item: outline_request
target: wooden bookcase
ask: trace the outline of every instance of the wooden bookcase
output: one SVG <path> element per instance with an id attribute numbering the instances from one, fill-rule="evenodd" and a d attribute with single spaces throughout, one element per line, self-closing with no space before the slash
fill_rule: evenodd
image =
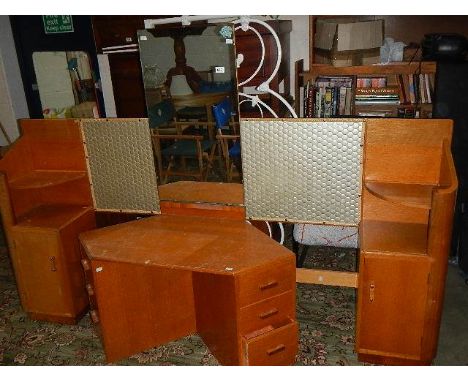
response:
<path id="1" fill-rule="evenodd" d="M 421 74 L 430 76 L 433 84 L 436 70 L 436 62 L 402 62 L 383 65 L 371 65 L 340 67 L 335 67 L 330 65 L 318 64 L 312 64 L 309 71 L 303 71 L 298 73 L 296 77 L 298 88 L 303 87 L 308 81 L 312 87 L 318 77 L 351 76 L 354 80 L 352 102 L 352 116 L 357 116 L 368 117 L 361 113 L 378 113 L 390 117 L 397 117 L 399 108 L 413 110 L 419 113 L 420 118 L 430 118 L 432 115 L 432 103 L 422 103 L 419 101 L 412 103 L 405 102 L 405 97 L 400 89 L 400 104 L 377 104 L 357 105 L 354 101 L 356 85 L 356 79 L 361 77 L 370 78 L 386 78 L 387 86 L 399 87 L 399 78 L 406 76 L 417 74 Z M 296 112 L 298 112 L 300 107 L 299 102 L 296 102 Z M 296 99 L 298 99 L 300 90 L 296 88 Z M 296 70 L 304 65 L 297 63 Z"/>
<path id="2" fill-rule="evenodd" d="M 309 20 L 309 70 L 305 72 L 303 60 L 296 62 L 295 108 L 298 114 L 300 109 L 300 88 L 309 79 L 318 75 L 343 75 L 347 73 L 351 75 L 368 75 L 372 74 L 377 75 L 386 74 L 384 75 L 399 74 L 394 70 L 400 70 L 399 65 L 393 66 L 386 69 L 377 69 L 375 65 L 343 68 L 336 68 L 329 66 L 317 65 L 317 61 L 314 40 L 317 20 L 327 20 L 334 19 L 343 22 L 349 22 L 383 20 L 384 24 L 383 33 L 383 38 L 390 37 L 411 46 L 420 44 L 426 34 L 443 32 L 448 33 L 458 33 L 464 35 L 468 33 L 467 16 L 449 15 L 408 15 L 404 16 L 396 15 L 326 15 L 314 16 L 310 15 Z M 435 63 L 423 62 L 423 68 L 422 73 L 434 74 L 436 69 Z M 432 110 L 431 104 L 420 106 L 422 118 L 428 115 Z M 421 49 L 416 53 L 415 62 L 421 55 Z M 415 68 L 403 69 L 404 73 Z M 403 65 L 408 64 L 404 61 Z"/>

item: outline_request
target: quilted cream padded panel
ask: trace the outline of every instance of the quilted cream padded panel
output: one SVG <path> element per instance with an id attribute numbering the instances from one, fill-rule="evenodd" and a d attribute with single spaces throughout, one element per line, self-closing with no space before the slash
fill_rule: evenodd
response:
<path id="1" fill-rule="evenodd" d="M 160 213 L 159 200 L 157 189 L 157 181 L 149 128 L 147 119 L 82 119 L 81 126 L 88 164 L 88 169 L 91 182 L 94 202 L 97 210 L 156 213 Z"/>
<path id="2" fill-rule="evenodd" d="M 322 223 L 346 225 L 358 225 L 360 217 L 362 154 L 364 122 L 360 120 L 336 120 L 290 119 L 241 119 L 241 139 L 246 213 L 249 218 L 262 220 Z"/>

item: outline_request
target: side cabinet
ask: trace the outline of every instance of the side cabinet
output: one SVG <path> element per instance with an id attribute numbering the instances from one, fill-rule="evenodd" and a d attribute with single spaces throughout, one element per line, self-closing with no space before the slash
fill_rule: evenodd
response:
<path id="1" fill-rule="evenodd" d="M 31 225 L 26 221 L 16 225 L 12 229 L 13 252 L 12 259 L 14 265 L 19 293 L 24 309 L 32 319 L 44 320 L 62 323 L 74 324 L 81 318 L 86 311 L 88 306 L 87 294 L 84 288 L 84 277 L 81 269 L 78 238 L 78 233 L 95 227 L 93 210 L 86 208 L 76 214 L 70 222 L 60 227 L 49 227 L 41 225 Z"/>
<path id="2" fill-rule="evenodd" d="M 50 230 L 32 229 L 14 229 L 13 241 L 15 250 L 14 260 L 16 264 L 16 270 L 18 274 L 18 285 L 24 309 L 29 312 L 33 312 L 39 314 L 45 314 L 62 315 L 70 310 L 65 297 L 67 291 L 60 287 L 64 281 L 64 265 L 60 245 L 60 239 L 56 232 Z"/>
<path id="3" fill-rule="evenodd" d="M 392 357 L 413 362 L 421 360 L 423 335 L 428 304 L 428 293 L 431 260 L 426 256 L 422 255 L 388 254 L 390 253 L 380 254 L 363 253 L 361 256 L 358 301 L 357 351 L 361 355 Z"/>

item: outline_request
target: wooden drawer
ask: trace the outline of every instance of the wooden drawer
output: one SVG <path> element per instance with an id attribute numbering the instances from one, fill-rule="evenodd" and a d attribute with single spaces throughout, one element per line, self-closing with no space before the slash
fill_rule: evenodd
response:
<path id="1" fill-rule="evenodd" d="M 91 268 L 91 262 L 86 258 L 82 258 L 81 261 L 82 266 L 84 271 L 85 279 L 85 288 L 87 293 L 91 311 L 92 310 L 97 310 L 97 305 L 96 294 L 95 294 L 93 278 Z"/>
<path id="2" fill-rule="evenodd" d="M 239 306 L 242 307 L 249 305 L 258 301 L 266 299 L 287 291 L 295 289 L 295 276 L 296 272 L 294 259 L 291 255 L 291 261 L 273 264 L 267 267 L 257 268 L 239 276 L 238 280 L 239 300 Z"/>
<path id="3" fill-rule="evenodd" d="M 290 365 L 294 363 L 298 348 L 298 327 L 296 322 L 290 320 L 284 322 L 282 326 L 271 327 L 269 331 L 252 338 L 242 337 L 243 365 L 265 366 L 272 365 Z"/>
<path id="4" fill-rule="evenodd" d="M 295 295 L 294 290 L 292 290 L 270 298 L 242 308 L 239 313 L 239 331 L 241 335 L 255 331 L 270 325 L 276 326 L 288 319 L 295 319 Z"/>
<path id="5" fill-rule="evenodd" d="M 86 283 L 91 282 L 92 284 L 92 278 L 91 263 L 88 258 L 83 258 L 81 259 L 81 263 L 84 273 L 85 277 L 85 281 Z"/>
<path id="6" fill-rule="evenodd" d="M 97 309 L 97 303 L 96 296 L 94 290 L 93 284 L 87 280 L 85 287 L 88 295 L 90 307 L 90 309 Z"/>

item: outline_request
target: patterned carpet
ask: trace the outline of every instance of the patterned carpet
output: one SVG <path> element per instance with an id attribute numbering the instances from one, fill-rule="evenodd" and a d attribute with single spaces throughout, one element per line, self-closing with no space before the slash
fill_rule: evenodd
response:
<path id="1" fill-rule="evenodd" d="M 101 343 L 87 314 L 76 326 L 72 326 L 33 321 L 22 311 L 7 251 L 4 247 L 0 249 L 0 365 L 106 365 Z M 354 289 L 297 284 L 297 319 L 300 325 L 300 343 L 295 365 L 360 365 L 354 352 L 355 293 Z M 117 363 L 119 365 L 218 365 L 217 361 L 209 351 L 199 336 L 192 335 L 159 347 L 132 356 Z M 305 267 L 318 267 L 339 270 L 353 270 L 355 266 L 355 251 L 329 248 L 310 248 Z"/>

